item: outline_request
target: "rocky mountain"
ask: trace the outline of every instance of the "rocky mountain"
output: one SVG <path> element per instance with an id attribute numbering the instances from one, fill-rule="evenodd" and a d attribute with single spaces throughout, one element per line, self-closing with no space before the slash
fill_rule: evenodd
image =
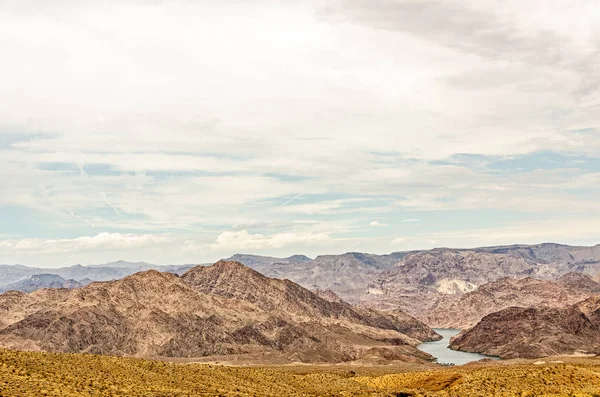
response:
<path id="1" fill-rule="evenodd" d="M 219 355 L 253 357 L 260 361 L 267 360 L 332 362 L 378 358 L 420 361 L 432 358 L 414 347 L 422 341 L 440 339 L 429 327 L 400 311 L 382 312 L 354 307 L 346 303 L 327 300 L 288 280 L 271 279 L 237 262 L 220 261 L 214 265 L 194 267 L 181 276 L 171 273 L 152 270 L 138 273 L 117 281 L 97 282 L 78 289 L 42 289 L 28 294 L 12 291 L 0 295 L 0 346 L 17 349 L 91 353 L 148 357 L 202 357 Z"/>
<path id="2" fill-rule="evenodd" d="M 328 301 L 335 302 L 343 302 L 343 300 L 333 292 L 334 291 L 328 290 L 317 289 L 312 291 L 313 292 L 318 296 Z"/>
<path id="3" fill-rule="evenodd" d="M 532 274 L 536 264 L 526 259 L 510 255 L 447 249 L 433 249 L 435 250 L 412 253 L 402 258 L 398 263 L 378 274 L 361 297 L 361 304 L 365 306 L 385 309 L 396 307 L 405 310 L 414 315 L 420 316 L 434 308 L 450 300 L 455 296 L 474 291 L 478 286 L 503 277 L 524 277 Z"/>
<path id="4" fill-rule="evenodd" d="M 117 260 L 119 261 L 109 262 L 104 264 L 100 264 L 88 265 L 88 267 L 96 268 L 100 267 L 101 268 L 122 268 L 145 269 L 152 269 L 157 266 L 146 262 L 130 262 L 121 260 Z"/>
<path id="5" fill-rule="evenodd" d="M 451 328 L 466 329 L 473 326 L 487 315 L 509 307 L 555 307 L 559 308 L 571 305 L 595 294 L 600 294 L 600 283 L 596 282 L 589 276 L 579 273 L 569 273 L 562 276 L 556 281 L 534 279 L 530 277 L 520 279 L 514 278 L 505 278 L 479 286 L 476 290 L 444 301 L 422 316 L 427 324 L 436 328 Z"/>
<path id="6" fill-rule="evenodd" d="M 554 280 L 570 272 L 583 273 L 600 280 L 600 245 L 592 247 L 578 247 L 549 243 L 534 245 L 519 245 L 465 249 L 440 248 L 426 251 L 398 252 L 387 255 L 376 255 L 352 252 L 340 255 L 323 255 L 312 259 L 300 254 L 284 258 L 242 254 L 237 254 L 230 258 L 271 277 L 288 279 L 312 290 L 329 290 L 345 301 L 367 307 L 383 309 L 403 309 L 416 316 L 422 316 L 438 306 L 446 306 L 459 296 L 473 291 L 482 285 L 505 277 L 518 278 L 528 277 L 545 280 Z M 40 273 L 52 273 L 67 279 L 79 281 L 86 278 L 96 281 L 105 281 L 119 279 L 134 273 L 152 269 L 171 272 L 181 275 L 193 265 L 159 266 L 141 262 L 137 263 L 118 261 L 102 265 L 83 266 L 79 265 L 52 270 L 14 266 L 0 266 L 0 288 Z"/>
<path id="7" fill-rule="evenodd" d="M 249 255 L 235 255 L 230 260 L 236 260 L 270 277 L 287 278 L 309 289 L 317 289 L 330 290 L 346 301 L 356 303 L 371 281 L 382 271 L 391 266 L 407 254 L 399 252 L 388 255 L 378 255 L 358 253 L 348 253 L 340 255 L 327 255 L 319 256 L 313 260 L 302 256 L 300 261 L 297 256 L 282 259 Z"/>
<path id="8" fill-rule="evenodd" d="M 243 254 L 236 254 L 224 260 L 228 261 L 233 261 L 241 263 L 259 272 L 271 277 L 273 276 L 272 268 L 281 266 L 294 265 L 311 262 L 313 260 L 303 255 L 294 255 L 287 258 L 281 258 L 266 256 Z"/>
<path id="9" fill-rule="evenodd" d="M 480 353 L 507 358 L 533 358 L 557 355 L 588 354 L 600 354 L 600 295 L 595 295 L 583 301 L 563 308 L 542 307 L 528 308 L 512 307 L 487 315 L 474 327 L 459 334 L 451 343 L 451 349 Z"/>
<path id="10" fill-rule="evenodd" d="M 46 288 L 64 288 L 69 289 L 81 287 L 90 283 L 92 281 L 86 278 L 80 282 L 72 279 L 66 280 L 59 276 L 51 274 L 39 274 L 6 286 L 0 289 L 0 293 L 11 290 L 26 292 L 32 292 L 39 289 Z"/>
<path id="11" fill-rule="evenodd" d="M 559 271 L 564 272 L 570 270 L 575 271 L 579 265 L 595 265 L 600 264 L 600 244 L 592 247 L 576 246 L 571 246 L 560 244 L 548 243 L 533 245 L 516 245 L 478 248 L 474 251 L 501 254 L 508 254 L 522 257 L 537 263 L 544 264 L 549 264 L 562 265 Z M 584 270 L 585 267 L 579 267 L 579 271 Z"/>
<path id="12" fill-rule="evenodd" d="M 0 288 L 28 278 L 36 274 L 49 273 L 49 269 L 45 269 L 29 267 L 20 265 L 0 265 Z"/>

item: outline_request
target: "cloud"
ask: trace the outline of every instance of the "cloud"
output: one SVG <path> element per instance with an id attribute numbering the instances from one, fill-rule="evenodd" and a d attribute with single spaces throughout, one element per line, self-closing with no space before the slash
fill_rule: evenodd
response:
<path id="1" fill-rule="evenodd" d="M 241 250 L 253 250 L 251 251 L 277 249 L 292 246 L 321 245 L 330 243 L 332 239 L 327 233 L 281 233 L 272 235 L 252 234 L 244 230 L 237 232 L 233 232 L 229 231 L 221 233 L 217 238 L 214 244 L 211 245 L 212 249 L 223 252 L 237 252 Z"/>
<path id="2" fill-rule="evenodd" d="M 40 254 L 69 253 L 74 252 L 100 250 L 121 250 L 136 249 L 153 246 L 167 244 L 172 240 L 166 236 L 142 235 L 112 233 L 100 233 L 94 236 L 84 236 L 72 239 L 58 239 L 54 240 L 33 238 L 1 242 L 0 247 L 5 247 L 12 248 L 16 251 L 34 252 Z"/>
<path id="3" fill-rule="evenodd" d="M 326 200 L 311 203 L 303 204 L 289 205 L 281 208 L 280 211 L 287 212 L 307 214 L 329 214 L 350 209 L 347 207 L 353 204 L 369 201 L 365 198 L 352 198 L 350 199 Z M 351 211 L 357 211 L 354 206 Z"/>
<path id="4" fill-rule="evenodd" d="M 415 218 L 411 218 L 409 219 L 403 219 L 402 222 L 406 223 L 410 223 L 417 222 L 420 220 Z"/>
<path id="5" fill-rule="evenodd" d="M 185 247 L 185 261 L 212 260 L 213 245 L 224 251 L 228 245 L 299 251 L 330 236 L 334 249 L 388 249 L 392 235 L 379 236 L 389 229 L 363 228 L 373 219 L 422 221 L 423 233 L 456 232 L 470 228 L 485 230 L 538 217 L 549 218 L 565 215 L 572 223 L 600 210 L 598 172 L 593 163 L 600 150 L 600 114 L 599 33 L 593 0 L 566 4 L 536 0 L 530 2 L 481 0 L 340 0 L 324 2 L 255 2 L 81 2 L 77 3 L 16 1 L 4 7 L 0 20 L 0 44 L 4 72 L 0 77 L 0 220 L 0 234 L 10 235 L 11 245 L 28 238 L 32 247 L 60 252 L 71 261 L 67 248 L 98 244 L 100 240 L 72 242 L 74 236 L 97 236 L 99 232 L 121 235 L 105 246 L 118 246 L 151 258 L 160 254 L 132 236 L 171 236 L 173 247 Z M 31 248 L 7 259 L 45 262 L 50 257 Z M 540 167 L 544 153 L 566 156 L 552 169 Z M 507 159 L 528 162 L 526 169 L 498 169 L 497 163 Z M 564 227 L 564 238 L 583 238 L 573 228 Z M 452 220 L 442 224 L 428 221 L 432 216 Z M 405 244 L 428 245 L 421 237 Z M 576 165 L 568 156 L 593 165 Z M 50 260 L 60 262 L 58 253 Z"/>
<path id="6" fill-rule="evenodd" d="M 382 223 L 378 221 L 372 221 L 370 224 L 370 226 L 375 227 L 380 227 L 387 226 L 387 224 L 386 223 Z"/>
<path id="7" fill-rule="evenodd" d="M 403 237 L 397 237 L 393 239 L 390 242 L 391 245 L 400 246 L 404 244 L 407 240 L 407 238 Z"/>
<path id="8" fill-rule="evenodd" d="M 334 18 L 339 15 L 348 15 L 359 21 L 381 29 L 411 33 L 469 53 L 474 53 L 480 56 L 503 60 L 557 63 L 560 46 L 565 44 L 559 35 L 547 28 L 525 34 L 514 17 L 507 15 L 510 10 L 504 9 L 509 7 L 494 6 L 493 2 L 469 1 L 452 1 L 378 0 L 344 0 L 327 9 L 323 13 Z"/>

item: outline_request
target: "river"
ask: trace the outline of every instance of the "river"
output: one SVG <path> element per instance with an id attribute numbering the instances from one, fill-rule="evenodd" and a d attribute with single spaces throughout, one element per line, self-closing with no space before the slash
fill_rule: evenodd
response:
<path id="1" fill-rule="evenodd" d="M 461 331 L 457 329 L 433 329 L 439 334 L 443 336 L 442 340 L 431 342 L 425 342 L 418 346 L 419 349 L 437 358 L 437 362 L 441 364 L 450 364 L 460 365 L 486 358 L 496 359 L 496 358 L 478 354 L 456 351 L 449 348 L 450 339 Z"/>

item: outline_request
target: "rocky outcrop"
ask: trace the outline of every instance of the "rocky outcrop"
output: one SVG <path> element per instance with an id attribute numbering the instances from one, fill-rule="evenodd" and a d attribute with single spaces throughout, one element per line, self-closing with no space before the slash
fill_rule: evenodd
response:
<path id="1" fill-rule="evenodd" d="M 556 281 L 534 279 L 529 277 L 520 279 L 506 278 L 482 285 L 473 291 L 442 302 L 421 317 L 429 325 L 436 328 L 451 328 L 466 329 L 473 326 L 487 315 L 509 307 L 552 307 L 561 308 L 575 303 L 600 292 L 600 284 L 587 275 L 576 273 L 570 273 L 561 277 Z"/>
<path id="2" fill-rule="evenodd" d="M 376 255 L 352 252 L 340 255 L 325 255 L 319 256 L 313 260 L 306 260 L 306 257 L 296 255 L 289 258 L 282 259 L 249 255 L 234 255 L 232 258 L 270 277 L 286 278 L 307 288 L 314 289 L 330 290 L 346 301 L 356 303 L 367 287 L 380 272 L 390 267 L 407 253 L 395 253 L 388 255 Z"/>
<path id="3" fill-rule="evenodd" d="M 524 277 L 530 275 L 535 264 L 525 259 L 510 255 L 447 249 L 436 249 L 434 250 L 414 253 L 404 257 L 394 266 L 381 273 L 369 286 L 366 292 L 361 298 L 361 305 L 381 309 L 397 307 L 421 318 L 427 312 L 454 299 L 455 296 L 475 290 L 478 286 L 503 277 L 512 276 Z"/>
<path id="4" fill-rule="evenodd" d="M 474 327 L 459 334 L 450 344 L 452 349 L 498 356 L 504 358 L 534 358 L 558 355 L 587 354 L 600 354 L 600 296 L 596 295 L 578 303 L 562 308 L 541 307 L 529 308 L 512 307 L 487 315 Z"/>
<path id="5" fill-rule="evenodd" d="M 0 295 L 0 346 L 18 349 L 64 352 L 79 352 L 146 357 L 202 357 L 220 355 L 236 356 L 251 355 L 259 357 L 277 355 L 280 360 L 336 362 L 363 359 L 378 351 L 393 359 L 419 361 L 432 358 L 413 347 L 422 341 L 440 338 L 431 329 L 403 312 L 384 313 L 366 309 L 357 309 L 346 303 L 326 300 L 290 281 L 269 278 L 236 262 L 221 261 L 212 266 L 192 268 L 182 276 L 152 270 L 135 274 L 116 281 L 94 283 L 79 289 L 42 289 L 29 294 L 10 292 Z"/>
<path id="6" fill-rule="evenodd" d="M 499 254 L 507 254 L 515 256 L 519 256 L 531 261 L 541 264 L 555 264 L 555 267 L 562 273 L 572 270 L 571 266 L 576 266 L 588 264 L 596 264 L 600 263 L 600 244 L 595 246 L 588 247 L 582 246 L 570 246 L 562 244 L 550 243 L 533 245 L 516 245 L 492 247 L 486 247 L 474 249 L 475 251 Z"/>

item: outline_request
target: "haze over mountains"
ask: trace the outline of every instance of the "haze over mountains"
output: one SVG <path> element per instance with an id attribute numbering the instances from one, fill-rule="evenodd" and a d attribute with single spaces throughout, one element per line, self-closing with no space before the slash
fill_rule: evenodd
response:
<path id="1" fill-rule="evenodd" d="M 67 280 L 55 274 L 36 274 L 29 278 L 18 281 L 0 288 L 0 293 L 3 292 L 12 290 L 26 292 L 32 292 L 44 288 L 65 288 L 67 289 L 78 288 L 93 282 L 88 278 L 78 281 L 71 279 Z"/>

